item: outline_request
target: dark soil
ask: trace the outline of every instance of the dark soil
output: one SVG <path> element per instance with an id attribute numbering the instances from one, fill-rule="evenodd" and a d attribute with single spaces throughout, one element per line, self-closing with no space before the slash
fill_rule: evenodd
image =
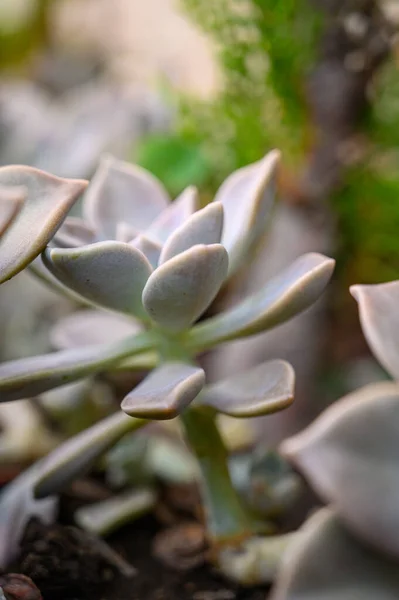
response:
<path id="1" fill-rule="evenodd" d="M 267 593 L 267 587 L 241 588 L 224 579 L 208 564 L 200 559 L 201 565 L 184 570 L 168 567 L 154 555 L 154 540 L 161 534 L 162 543 L 165 544 L 165 537 L 162 533 L 166 529 L 154 516 L 144 518 L 112 535 L 107 541 L 117 554 L 134 568 L 134 576 L 124 577 L 113 561 L 108 561 L 101 550 L 101 541 L 98 547 L 97 542 L 83 532 L 69 525 L 44 526 L 37 522 L 31 522 L 24 536 L 19 562 L 13 569 L 32 578 L 42 593 L 44 600 L 265 600 Z"/>

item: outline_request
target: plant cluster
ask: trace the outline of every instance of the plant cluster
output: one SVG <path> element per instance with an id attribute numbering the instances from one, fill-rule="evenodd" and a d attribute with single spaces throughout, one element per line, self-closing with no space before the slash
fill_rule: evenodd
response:
<path id="1" fill-rule="evenodd" d="M 137 431 L 153 421 L 179 418 L 187 443 L 198 462 L 208 535 L 217 563 L 228 571 L 238 546 L 249 563 L 239 578 L 246 582 L 270 577 L 270 564 L 261 565 L 259 547 L 265 527 L 249 511 L 232 484 L 227 463 L 228 455 L 215 418 L 222 413 L 239 419 L 268 414 L 288 407 L 294 398 L 294 375 L 291 365 L 281 360 L 269 361 L 223 381 L 209 384 L 197 358 L 216 345 L 271 329 L 307 308 L 321 295 L 331 276 L 335 261 L 319 254 L 305 254 L 268 283 L 263 289 L 220 314 L 206 315 L 206 311 L 229 278 L 246 264 L 265 229 L 273 209 L 278 152 L 271 152 L 259 161 L 232 173 L 223 183 L 212 202 L 201 209 L 196 188 L 188 187 L 172 202 L 162 184 L 145 170 L 106 156 L 87 188 L 87 181 L 61 179 L 32 168 L 11 166 L 0 169 L 5 232 L 0 245 L 0 279 L 4 282 L 28 265 L 48 284 L 88 307 L 57 325 L 54 338 L 63 349 L 49 354 L 16 360 L 0 365 L 0 402 L 7 402 L 24 398 L 36 399 L 46 392 L 111 369 L 151 366 L 149 374 L 123 398 L 120 410 L 71 438 L 16 479 L 0 497 L 0 508 L 5 531 L 0 547 L 0 559 L 3 565 L 14 549 L 28 516 L 45 512 L 50 519 L 56 504 L 56 496 L 71 481 L 88 469 L 126 433 Z M 84 192 L 82 218 L 66 217 L 68 210 Z"/>

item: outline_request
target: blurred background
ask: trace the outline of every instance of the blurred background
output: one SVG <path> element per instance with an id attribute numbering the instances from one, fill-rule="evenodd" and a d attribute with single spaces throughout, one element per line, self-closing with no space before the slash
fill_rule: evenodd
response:
<path id="1" fill-rule="evenodd" d="M 208 358 L 210 379 L 271 357 L 288 358 L 297 370 L 297 402 L 289 412 L 268 419 L 271 437 L 277 439 L 300 428 L 334 398 L 362 384 L 385 376 L 370 356 L 359 328 L 356 304 L 348 293 L 350 283 L 378 283 L 399 277 L 399 4 L 395 0 L 145 0 L 0 0 L 0 164 L 21 163 L 37 166 L 61 176 L 90 178 L 103 152 L 143 165 L 160 177 L 174 197 L 188 184 L 198 185 L 205 203 L 230 171 L 258 159 L 275 146 L 283 152 L 276 215 L 251 268 L 234 282 L 222 302 L 231 303 L 245 291 L 258 288 L 267 278 L 305 251 L 322 251 L 337 258 L 337 272 L 327 295 L 314 309 L 284 326 L 245 342 L 231 344 L 218 354 Z M 0 289 L 0 356 L 2 360 L 47 351 L 50 346 L 48 330 L 58 317 L 74 309 L 69 302 L 54 295 L 25 273 Z"/>

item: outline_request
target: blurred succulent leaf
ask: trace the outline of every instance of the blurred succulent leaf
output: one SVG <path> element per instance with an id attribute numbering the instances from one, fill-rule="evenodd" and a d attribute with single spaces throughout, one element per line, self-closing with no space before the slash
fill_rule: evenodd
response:
<path id="1" fill-rule="evenodd" d="M 130 245 L 137 249 L 144 254 L 151 265 L 154 270 L 158 265 L 160 254 L 161 254 L 162 246 L 148 238 L 144 235 L 139 235 L 130 242 Z"/>
<path id="2" fill-rule="evenodd" d="M 190 216 L 193 215 L 199 206 L 198 190 L 193 186 L 189 186 L 183 190 L 179 196 L 165 209 L 151 225 L 145 233 L 148 238 L 162 245 L 163 245 L 171 234 L 178 228 L 183 225 Z"/>
<path id="3" fill-rule="evenodd" d="M 186 220 L 184 224 L 177 228 L 164 245 L 159 260 L 159 264 L 163 264 L 170 259 L 196 245 L 204 244 L 208 245 L 220 243 L 223 227 L 223 205 L 218 202 L 210 204 L 204 208 L 196 212 Z"/>
<path id="4" fill-rule="evenodd" d="M 93 373 L 104 369 L 134 354 L 147 351 L 152 348 L 152 340 L 145 332 L 132 337 L 128 337 L 114 344 L 68 350 L 37 356 L 20 359 L 0 364 L 0 402 L 22 399 L 35 396 L 50 389 L 70 383 Z"/>
<path id="5" fill-rule="evenodd" d="M 9 279 L 25 268 L 28 264 L 42 252 L 60 226 L 69 210 L 86 188 L 87 182 L 82 180 L 62 179 L 31 167 L 19 166 L 0 167 L 0 186 L 25 188 L 27 195 L 18 216 L 10 226 L 2 238 L 0 249 L 0 283 Z"/>
<path id="6" fill-rule="evenodd" d="M 48 248 L 43 255 L 43 261 L 52 274 L 59 279 L 62 283 L 90 301 L 110 309 L 140 316 L 145 316 L 141 300 L 141 295 L 148 278 L 152 272 L 151 265 L 141 252 L 127 244 L 114 241 L 105 241 L 70 249 Z"/>
<path id="7" fill-rule="evenodd" d="M 399 596 L 399 570 L 396 564 L 358 542 L 340 523 L 336 515 L 330 509 L 322 509 L 312 516 L 293 539 L 286 551 L 270 600 L 396 600 Z"/>
<path id="8" fill-rule="evenodd" d="M 139 322 L 124 315 L 97 310 L 89 310 L 77 311 L 59 320 L 51 330 L 51 340 L 53 347 L 59 350 L 99 345 L 109 343 L 114 343 L 127 337 L 138 333 L 143 329 Z"/>
<path id="9" fill-rule="evenodd" d="M 222 243 L 226 248 L 230 256 L 229 273 L 233 273 L 242 263 L 254 243 L 265 231 L 274 201 L 276 182 L 276 173 L 281 153 L 277 151 L 271 151 L 262 160 L 241 168 L 230 175 L 223 183 L 216 194 L 215 199 L 223 204 L 225 211 L 225 220 Z"/>
<path id="10" fill-rule="evenodd" d="M 54 245 L 65 248 L 72 248 L 89 244 L 91 244 L 96 241 L 95 235 L 95 231 L 81 219 L 77 217 L 67 217 L 66 219 L 57 232 L 54 238 Z"/>
<path id="11" fill-rule="evenodd" d="M 116 240 L 121 242 L 128 243 L 134 239 L 139 233 L 139 230 L 136 229 L 129 224 L 125 222 L 119 222 L 116 227 Z"/>
<path id="12" fill-rule="evenodd" d="M 0 237 L 3 235 L 20 211 L 27 195 L 27 191 L 23 186 L 19 187 L 10 187 L 0 186 Z"/>
<path id="13" fill-rule="evenodd" d="M 106 156 L 102 160 L 98 169 L 92 179 L 84 199 L 83 208 L 84 219 L 97 231 L 100 239 L 116 239 L 117 223 L 126 222 L 141 231 L 148 227 L 151 223 L 169 204 L 169 196 L 160 182 L 152 175 L 143 168 L 118 160 L 110 156 Z"/>
<path id="14" fill-rule="evenodd" d="M 209 306 L 224 282 L 228 267 L 228 256 L 226 250 L 220 244 L 208 245 L 197 245 L 176 256 L 156 269 L 149 278 L 143 292 L 143 304 L 150 317 L 159 325 L 167 330 L 176 331 L 182 330 L 190 326 Z"/>
<path id="15" fill-rule="evenodd" d="M 12 560 L 16 558 L 20 549 L 19 544 L 28 521 L 33 517 L 37 517 L 44 523 L 50 524 L 54 522 L 57 515 L 58 501 L 56 497 L 51 497 L 41 500 L 34 499 L 33 494 L 33 487 L 41 462 L 41 460 L 28 469 L 24 471 L 2 490 L 0 497 L 0 568 L 3 570 L 7 568 Z"/>
<path id="16" fill-rule="evenodd" d="M 102 455 L 127 433 L 134 431 L 146 425 L 145 421 L 138 419 L 133 419 L 121 411 L 119 411 L 102 420 L 73 437 L 63 443 L 40 462 L 40 467 L 35 481 L 34 492 L 36 498 L 43 498 L 58 493 L 76 478 L 86 473 Z"/>
<path id="17" fill-rule="evenodd" d="M 247 298 L 237 305 L 219 315 L 204 321 L 193 328 L 190 332 L 190 343 L 196 348 L 205 348 L 221 342 L 258 333 L 276 326 L 303 311 L 313 304 L 322 293 L 331 277 L 335 264 L 334 260 L 317 253 L 309 253 L 302 256 L 266 284 L 263 289 Z"/>
<path id="18" fill-rule="evenodd" d="M 323 500 L 332 504 L 339 517 L 352 532 L 378 549 L 392 556 L 399 557 L 399 512 L 396 504 L 399 494 L 398 443 L 399 419 L 399 384 L 385 382 L 369 385 L 343 398 L 331 406 L 306 429 L 295 436 L 284 441 L 281 447 L 282 453 L 299 469 Z"/>
<path id="19" fill-rule="evenodd" d="M 74 515 L 76 523 L 81 527 L 99 536 L 109 535 L 112 532 L 150 512 L 155 506 L 157 498 L 156 492 L 151 487 L 142 487 L 129 490 L 120 494 L 94 504 L 86 505 L 78 509 Z"/>
<path id="20" fill-rule="evenodd" d="M 350 288 L 351 293 L 357 301 L 359 306 L 359 314 L 363 332 L 371 349 L 384 368 L 390 373 L 393 378 L 399 380 L 399 281 L 375 285 L 357 285 Z"/>
<path id="21" fill-rule="evenodd" d="M 294 371 L 290 364 L 282 360 L 274 360 L 259 365 L 253 368 L 211 385 L 205 387 L 199 398 L 199 403 L 211 406 L 221 413 L 238 418 L 251 417 L 274 413 L 287 407 L 292 403 L 294 396 L 294 386 L 295 378 Z"/>
<path id="22" fill-rule="evenodd" d="M 135 417 L 162 420 L 171 419 L 177 416 L 193 401 L 200 392 L 205 382 L 205 374 L 201 368 L 182 363 L 166 363 L 152 371 L 150 375 L 125 397 L 121 405 L 122 410 L 131 416 Z"/>

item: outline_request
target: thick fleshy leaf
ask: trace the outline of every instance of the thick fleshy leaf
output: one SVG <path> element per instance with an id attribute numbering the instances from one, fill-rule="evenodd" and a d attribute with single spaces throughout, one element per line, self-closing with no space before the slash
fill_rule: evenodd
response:
<path id="1" fill-rule="evenodd" d="M 395 379 L 399 380 L 399 280 L 388 283 L 376 285 L 357 285 L 350 288 L 352 294 L 359 304 L 359 314 L 363 332 L 373 352 L 382 365 Z"/>
<path id="2" fill-rule="evenodd" d="M 160 182 L 148 172 L 140 167 L 118 160 L 110 156 L 105 156 L 102 160 L 98 169 L 91 181 L 84 199 L 83 212 L 85 218 L 103 239 L 115 239 L 118 222 L 125 222 L 137 230 L 142 231 L 147 228 L 154 220 L 169 204 L 169 196 Z"/>
<path id="3" fill-rule="evenodd" d="M 163 328 L 174 331 L 183 330 L 195 322 L 211 303 L 225 280 L 228 268 L 228 256 L 226 250 L 220 244 L 208 245 L 210 246 L 200 245 L 196 246 L 174 257 L 154 271 L 148 280 L 143 292 L 142 300 L 144 306 L 151 318 Z"/>
<path id="4" fill-rule="evenodd" d="M 222 243 L 228 251 L 230 260 L 229 267 L 229 273 L 233 273 L 242 263 L 251 247 L 265 231 L 274 201 L 276 182 L 276 173 L 281 153 L 277 151 L 271 151 L 262 160 L 237 170 L 226 179 L 216 194 L 215 199 L 223 204 L 225 211 L 224 229 Z"/>
<path id="5" fill-rule="evenodd" d="M 151 349 L 151 343 L 147 334 L 143 333 L 133 337 L 129 337 L 114 344 L 69 350 L 11 361 L 0 365 L 0 402 L 22 399 L 35 396 L 50 389 L 64 385 L 77 380 L 85 376 L 104 369 L 126 358 Z"/>
<path id="6" fill-rule="evenodd" d="M 274 360 L 259 365 L 254 368 L 212 385 L 206 386 L 199 399 L 200 403 L 211 406 L 219 412 L 238 418 L 251 417 L 273 413 L 289 406 L 293 401 L 295 377 L 293 369 L 289 363 L 281 360 Z"/>
<path id="7" fill-rule="evenodd" d="M 0 237 L 3 235 L 18 214 L 22 207 L 28 191 L 23 187 L 1 187 L 0 189 Z"/>
<path id="8" fill-rule="evenodd" d="M 54 522 L 57 515 L 58 499 L 54 497 L 50 497 L 43 500 L 35 500 L 33 496 L 33 487 L 41 462 L 36 463 L 28 469 L 24 471 L 2 490 L 0 498 L 0 568 L 3 570 L 7 568 L 12 560 L 16 558 L 20 549 L 19 544 L 28 521 L 33 517 L 39 518 L 43 523 L 50 524 Z"/>
<path id="9" fill-rule="evenodd" d="M 135 334 L 142 330 L 141 324 L 128 317 L 121 315 L 98 310 L 83 310 L 71 314 L 58 321 L 51 331 L 51 340 L 53 347 L 60 350 L 99 345 L 109 343 L 113 343 Z"/>
<path id="10" fill-rule="evenodd" d="M 94 305 L 88 299 L 84 298 L 60 282 L 48 269 L 43 262 L 42 254 L 30 263 L 29 270 L 34 276 L 44 283 L 54 291 L 62 295 L 70 298 L 71 300 L 79 305 L 83 306 L 87 305 L 92 307 Z"/>
<path id="11" fill-rule="evenodd" d="M 142 418 L 165 420 L 174 418 L 184 410 L 196 397 L 200 392 L 205 382 L 205 374 L 201 368 L 181 363 L 166 363 L 156 369 L 140 384 L 125 397 L 121 405 L 122 410 L 131 416 Z"/>
<path id="12" fill-rule="evenodd" d="M 385 382 L 370 385 L 349 395 L 332 405 L 304 431 L 284 442 L 281 449 L 283 453 L 305 476 L 318 494 L 327 502 L 331 503 L 339 516 L 351 531 L 370 544 L 392 556 L 399 558 L 399 512 L 398 508 L 399 488 L 398 450 L 399 428 L 399 384 Z"/>
<path id="13" fill-rule="evenodd" d="M 46 457 L 41 462 L 34 489 L 35 498 L 41 498 L 58 493 L 76 478 L 86 473 L 104 453 L 126 434 L 146 425 L 145 421 L 128 417 L 123 411 L 118 412 L 104 419 L 63 443 Z"/>
<path id="14" fill-rule="evenodd" d="M 207 320 L 193 328 L 190 333 L 191 342 L 195 348 L 205 348 L 220 342 L 244 336 L 252 335 L 276 326 L 289 319 L 311 306 L 321 295 L 331 277 L 335 264 L 334 260 L 317 253 L 304 254 L 287 268 L 268 282 L 262 290 L 244 300 L 236 306 L 219 315 Z"/>
<path id="15" fill-rule="evenodd" d="M 34 168 L 21 166 L 0 167 L 0 186 L 22 187 L 26 188 L 27 196 L 17 218 L 7 230 L 1 240 L 0 253 L 0 283 L 6 281 L 22 270 L 35 258 L 41 253 L 60 226 L 69 210 L 86 188 L 88 182 L 81 180 L 72 180 L 59 178 Z"/>
<path id="16" fill-rule="evenodd" d="M 161 245 L 151 240 L 144 235 L 139 235 L 129 243 L 131 245 L 141 251 L 146 257 L 154 269 L 158 266 L 159 258 L 161 253 L 162 247 Z"/>
<path id="17" fill-rule="evenodd" d="M 312 516 L 294 538 L 285 555 L 270 600 L 396 600 L 399 596 L 399 569 L 397 565 L 358 542 L 339 522 L 338 518 L 328 509 L 323 509 Z"/>
<path id="18" fill-rule="evenodd" d="M 96 240 L 95 231 L 87 225 L 83 220 L 77 217 L 67 217 L 65 221 L 56 234 L 53 241 L 55 246 L 69 248 L 77 247 L 94 243 Z"/>
<path id="19" fill-rule="evenodd" d="M 145 314 L 141 302 L 141 295 L 148 278 L 152 271 L 151 265 L 141 252 L 127 244 L 114 241 L 106 241 L 71 249 L 48 248 L 43 255 L 43 261 L 52 274 L 59 279 L 62 283 L 89 300 L 110 309 L 140 316 Z"/>
<path id="20" fill-rule="evenodd" d="M 219 202 L 209 204 L 209 205 L 195 213 L 178 228 L 173 233 L 166 242 L 162 250 L 159 262 L 162 264 L 175 256 L 196 245 L 205 244 L 205 245 L 218 244 L 221 239 L 223 227 L 223 205 Z"/>
<path id="21" fill-rule="evenodd" d="M 185 222 L 199 207 L 198 190 L 193 186 L 189 186 L 167 207 L 151 225 L 145 233 L 146 237 L 159 244 L 163 245 L 173 232 Z"/>

